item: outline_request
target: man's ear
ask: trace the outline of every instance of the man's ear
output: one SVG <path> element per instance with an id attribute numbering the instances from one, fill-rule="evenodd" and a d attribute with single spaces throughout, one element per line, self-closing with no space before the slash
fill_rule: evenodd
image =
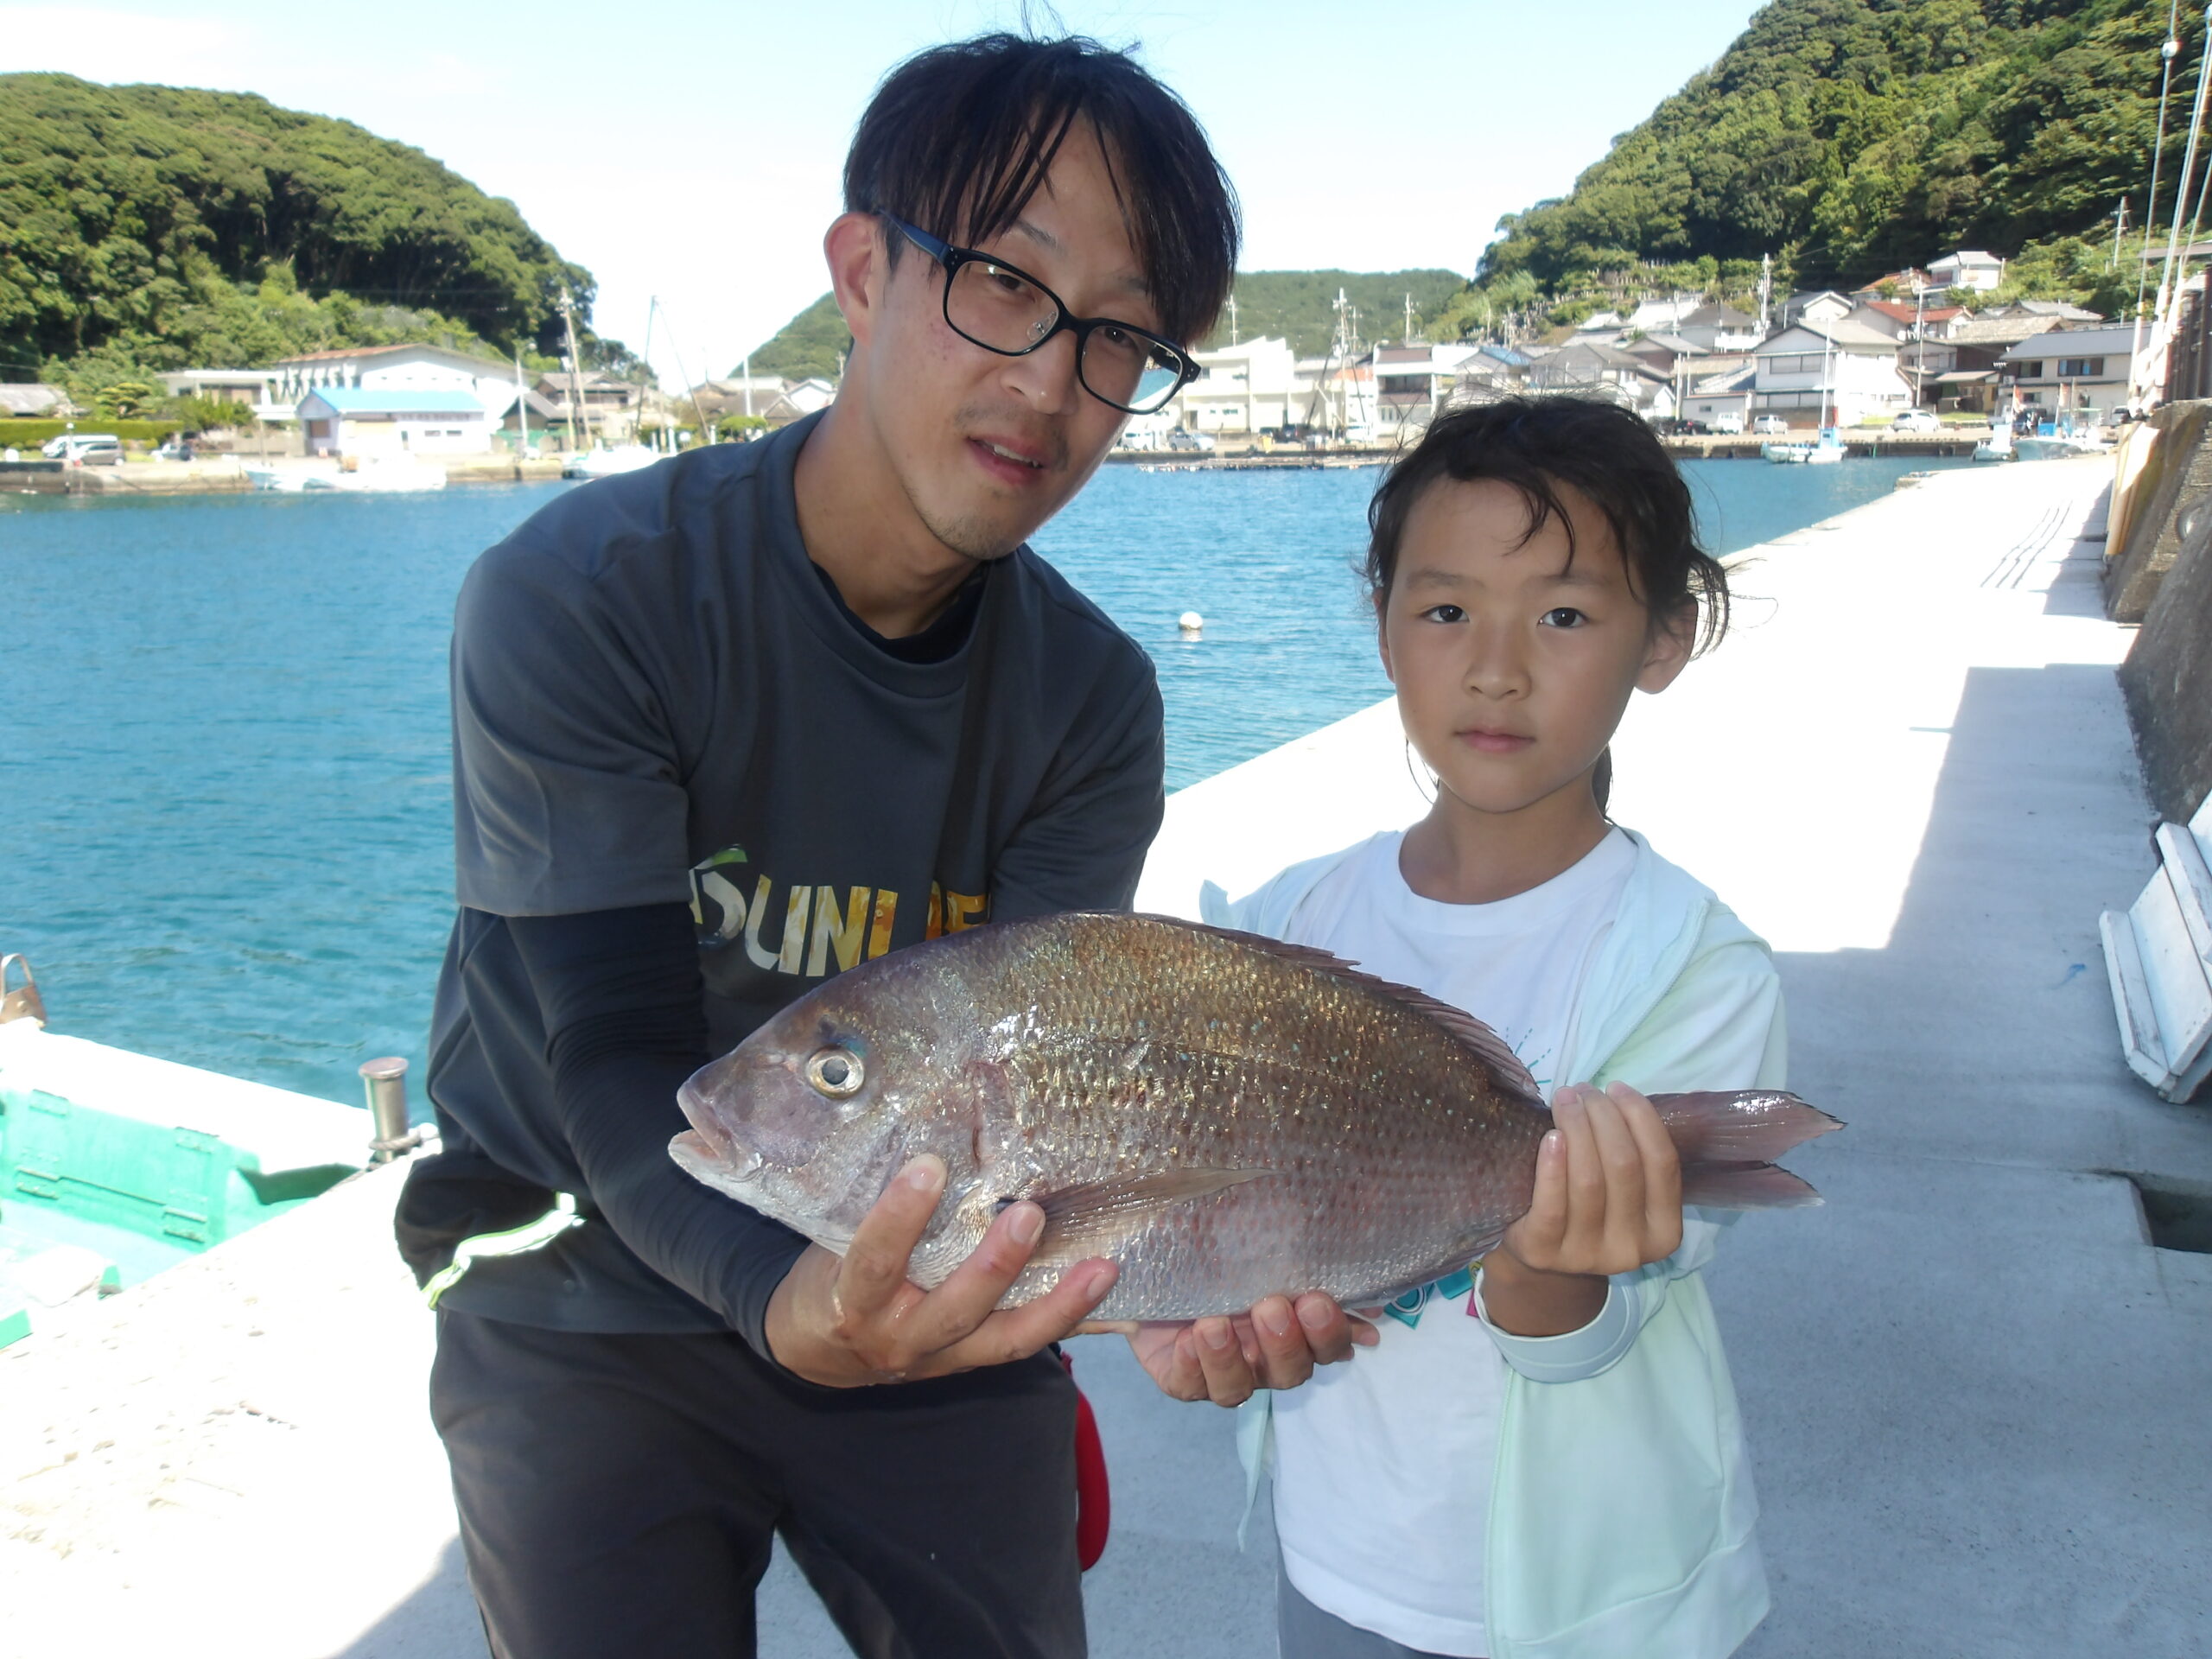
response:
<path id="1" fill-rule="evenodd" d="M 1650 694 L 1664 690 L 1687 665 L 1694 650 L 1698 614 L 1696 601 L 1685 600 L 1668 618 L 1654 618 L 1647 646 L 1647 655 L 1635 683 L 1637 689 Z"/>
<path id="2" fill-rule="evenodd" d="M 833 221 L 825 234 L 823 247 L 836 304 L 857 346 L 866 345 L 881 307 L 888 273 L 882 221 L 874 213 L 846 213 Z"/>

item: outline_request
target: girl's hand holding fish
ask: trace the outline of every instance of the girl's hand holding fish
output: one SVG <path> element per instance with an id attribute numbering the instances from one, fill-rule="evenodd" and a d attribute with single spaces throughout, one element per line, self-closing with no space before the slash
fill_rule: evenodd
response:
<path id="1" fill-rule="evenodd" d="M 1265 1298 L 1247 1314 L 1182 1321 L 1115 1322 L 1090 1328 L 1123 1332 L 1138 1359 L 1164 1393 L 1179 1400 L 1236 1407 L 1260 1389 L 1280 1390 L 1298 1387 L 1309 1378 L 1316 1366 L 1350 1359 L 1354 1345 L 1372 1345 L 1378 1338 L 1371 1323 L 1348 1314 L 1325 1294 L 1308 1293 L 1295 1300 L 1281 1295 Z"/>
<path id="2" fill-rule="evenodd" d="M 1648 1098 L 1623 1083 L 1601 1090 L 1587 1085 L 1561 1088 L 1552 1104 L 1554 1128 L 1541 1141 L 1532 1204 L 1484 1261 L 1481 1299 L 1494 1324 L 1516 1335 L 1539 1337 L 1562 1334 L 1585 1326 L 1605 1305 L 1607 1277 L 1665 1259 L 1681 1244 L 1682 1200 L 1681 1169 L 1675 1145 Z"/>
<path id="3" fill-rule="evenodd" d="M 927 1154 L 908 1163 L 862 1219 L 842 1255 L 812 1245 L 795 1262 L 770 1300 L 765 1331 L 772 1355 L 786 1370 L 824 1387 L 855 1387 L 925 1378 L 1021 1359 L 1069 1335 L 1113 1287 L 1117 1269 L 1103 1259 L 1077 1263 L 1049 1292 L 1015 1309 L 993 1311 L 1027 1264 L 1042 1230 L 1043 1214 L 1033 1204 L 1014 1204 L 1000 1215 L 968 1259 L 936 1288 L 926 1292 L 908 1279 L 910 1257 L 927 1228 L 946 1181 L 945 1166 Z"/>

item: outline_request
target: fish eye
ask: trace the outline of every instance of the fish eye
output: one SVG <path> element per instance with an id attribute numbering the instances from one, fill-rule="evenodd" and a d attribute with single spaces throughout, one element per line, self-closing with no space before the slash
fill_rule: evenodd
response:
<path id="1" fill-rule="evenodd" d="M 846 1099 L 859 1091 L 864 1081 L 864 1065 L 860 1057 L 842 1047 L 833 1046 L 821 1049 L 810 1057 L 804 1066 L 805 1081 L 818 1093 L 833 1099 Z"/>

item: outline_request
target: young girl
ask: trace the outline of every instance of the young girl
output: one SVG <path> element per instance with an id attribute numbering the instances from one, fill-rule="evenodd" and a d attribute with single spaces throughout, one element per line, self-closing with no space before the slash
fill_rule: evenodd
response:
<path id="1" fill-rule="evenodd" d="M 1768 1607 L 1747 1460 L 1730 1379 L 1702 1277 L 1719 1226 L 1681 1204 L 1675 1151 L 1641 1091 L 1778 1087 L 1784 1082 L 1782 999 L 1767 950 L 1709 891 L 1605 815 L 1607 747 L 1633 690 L 1659 693 L 1726 624 L 1726 573 L 1698 546 L 1686 485 L 1643 422 L 1613 405 L 1554 397 L 1504 401 L 1445 415 L 1394 468 L 1374 499 L 1367 575 L 1408 739 L 1436 777 L 1434 807 L 1419 823 L 1287 870 L 1207 920 L 1319 947 L 1473 1013 L 1503 1035 L 1552 1097 L 1557 1128 L 1541 1150 L 1534 1205 L 1484 1261 L 1394 1303 L 1376 1344 L 1293 1391 L 1255 1395 L 1239 1436 L 1252 1481 L 1270 1463 L 1281 1562 L 1277 1618 L 1283 1659 L 1435 1654 L 1506 1659 L 1704 1659 L 1732 1652 Z"/>

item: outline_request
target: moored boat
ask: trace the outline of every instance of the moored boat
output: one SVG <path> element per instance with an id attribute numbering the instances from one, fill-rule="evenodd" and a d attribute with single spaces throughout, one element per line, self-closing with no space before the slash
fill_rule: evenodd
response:
<path id="1" fill-rule="evenodd" d="M 563 464 L 562 476 L 568 479 L 594 479 L 621 474 L 647 467 L 664 457 L 645 445 L 629 444 L 591 449 L 572 456 Z"/>

